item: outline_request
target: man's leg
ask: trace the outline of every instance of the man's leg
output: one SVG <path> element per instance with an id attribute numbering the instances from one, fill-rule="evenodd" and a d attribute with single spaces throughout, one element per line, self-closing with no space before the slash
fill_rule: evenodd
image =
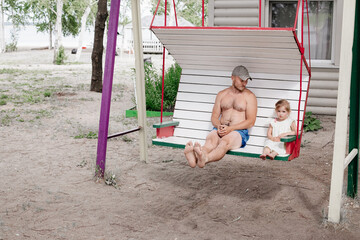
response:
<path id="1" fill-rule="evenodd" d="M 196 167 L 197 163 L 194 151 L 194 149 L 192 141 L 190 141 L 186 144 L 185 148 L 184 153 L 187 160 L 191 168 L 192 166 L 192 168 Z"/>
<path id="2" fill-rule="evenodd" d="M 218 134 L 217 135 L 217 130 L 212 130 L 207 136 L 205 142 L 203 146 L 199 145 L 201 144 L 197 142 L 195 142 L 194 147 L 194 151 L 196 159 L 196 162 L 198 162 L 199 156 L 199 152 L 200 154 L 205 151 L 207 153 L 211 151 L 217 147 L 220 141 L 220 138 Z"/>
<path id="3" fill-rule="evenodd" d="M 202 151 L 206 151 L 208 153 L 210 152 L 218 146 L 221 138 L 219 136 L 217 132 L 217 130 L 212 130 L 208 135 L 206 139 L 205 144 L 201 147 Z"/>
<path id="4" fill-rule="evenodd" d="M 197 156 L 198 154 L 198 161 L 197 165 L 202 168 L 206 164 L 210 162 L 217 161 L 223 158 L 227 151 L 241 147 L 242 141 L 241 135 L 238 132 L 234 131 L 221 138 L 218 144 L 214 149 L 207 152 L 206 149 L 204 151 L 203 149 L 205 146 L 203 148 L 199 148 L 195 147 L 194 150 L 196 154 Z"/>

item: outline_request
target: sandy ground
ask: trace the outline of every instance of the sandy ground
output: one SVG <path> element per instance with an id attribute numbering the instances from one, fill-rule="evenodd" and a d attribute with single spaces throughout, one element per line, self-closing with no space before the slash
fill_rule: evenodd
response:
<path id="1" fill-rule="evenodd" d="M 324 129 L 304 135 L 301 156 L 292 162 L 264 161 L 259 159 L 227 156 L 220 162 L 208 165 L 203 169 L 192 169 L 188 167 L 181 149 L 165 148 L 151 145 L 151 138 L 156 135 L 151 126 L 160 119 L 148 119 L 148 163 L 139 161 L 138 132 L 109 141 L 107 155 L 106 174 L 111 186 L 94 178 L 97 140 L 85 138 L 98 130 L 98 124 L 101 94 L 89 91 L 91 71 L 90 52 L 84 52 L 81 62 L 58 66 L 52 65 L 52 51 L 24 51 L 0 55 L 0 97 L 6 104 L 0 106 L 0 170 L 0 239 L 179 239 L 360 239 L 360 215 L 359 200 L 344 197 L 342 224 L 331 224 L 326 221 L 330 186 L 335 117 L 319 115 Z M 127 55 L 116 57 L 116 63 L 109 132 L 114 133 L 137 126 L 137 120 L 124 118 L 125 110 L 133 107 L 133 81 L 131 76 L 134 59 Z M 159 56 L 151 56 L 157 65 L 161 61 Z"/>

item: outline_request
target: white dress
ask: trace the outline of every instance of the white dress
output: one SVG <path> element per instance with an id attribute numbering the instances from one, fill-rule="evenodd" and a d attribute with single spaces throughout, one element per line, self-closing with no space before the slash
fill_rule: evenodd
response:
<path id="1" fill-rule="evenodd" d="M 291 125 L 294 120 L 292 120 L 289 116 L 288 118 L 282 121 L 278 121 L 277 119 L 273 119 L 270 124 L 272 127 L 272 136 L 275 137 L 276 137 L 283 133 L 290 132 L 291 130 Z M 286 153 L 285 143 L 283 142 L 275 142 L 269 139 L 266 139 L 264 146 L 265 147 L 267 147 L 274 151 L 275 151 L 280 155 L 285 155 Z"/>

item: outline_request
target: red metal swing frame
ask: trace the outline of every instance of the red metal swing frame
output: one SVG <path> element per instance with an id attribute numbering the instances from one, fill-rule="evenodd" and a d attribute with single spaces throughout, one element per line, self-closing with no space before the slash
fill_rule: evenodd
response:
<path id="1" fill-rule="evenodd" d="M 165 2 L 164 26 L 153 26 L 154 20 L 160 4 L 160 0 L 159 0 L 149 29 L 208 29 L 231 30 L 231 29 L 238 30 L 269 30 L 269 29 L 277 31 L 292 31 L 295 40 L 299 49 L 301 55 L 300 66 L 300 92 L 298 104 L 298 113 L 297 124 L 296 139 L 295 141 L 286 143 L 286 151 L 289 155 L 289 161 L 299 156 L 304 121 L 303 120 L 301 130 L 299 132 L 300 114 L 300 108 L 302 93 L 302 80 L 303 62 L 311 79 L 311 63 L 310 40 L 309 12 L 308 5 L 308 0 L 298 0 L 295 20 L 293 28 L 279 28 L 261 27 L 262 0 L 259 0 L 259 27 L 205 27 L 205 5 L 204 0 L 202 0 L 202 27 L 186 27 L 178 26 L 177 16 L 176 11 L 175 0 L 173 0 L 174 13 L 176 22 L 176 26 L 167 26 L 167 0 Z M 309 59 L 309 65 L 304 54 L 305 54 L 303 33 L 304 25 L 304 16 L 305 10 L 304 5 L 306 2 L 306 12 L 308 21 L 308 37 Z M 160 123 L 163 123 L 163 111 L 164 89 L 165 61 L 165 47 L 163 47 L 163 56 L 162 79 L 162 89 L 161 112 Z M 157 137 L 161 138 L 165 137 L 172 136 L 174 131 L 174 126 L 169 126 L 162 128 L 157 128 Z M 300 9 L 300 3 L 302 16 L 301 21 L 301 40 L 300 42 L 296 32 L 296 28 L 298 24 L 298 20 Z M 303 115 L 303 119 L 305 118 L 306 109 L 308 97 L 306 97 Z M 310 84 L 307 85 L 307 91 L 308 93 Z"/>

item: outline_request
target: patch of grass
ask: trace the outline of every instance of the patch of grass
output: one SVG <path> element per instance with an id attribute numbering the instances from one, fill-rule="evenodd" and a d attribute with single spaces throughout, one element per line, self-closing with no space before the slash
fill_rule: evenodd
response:
<path id="1" fill-rule="evenodd" d="M 127 136 L 125 134 L 122 138 L 122 141 L 127 142 L 132 142 L 133 140 Z"/>
<path id="2" fill-rule="evenodd" d="M 78 84 L 76 87 L 77 90 L 89 90 L 90 89 L 90 85 L 88 84 Z M 72 87 L 71 85 L 70 87 Z"/>
<path id="3" fill-rule="evenodd" d="M 80 134 L 74 137 L 76 139 L 82 139 L 84 138 L 89 139 L 96 139 L 98 138 L 98 134 L 94 132 L 90 131 L 89 133 L 85 134 Z"/>
<path id="4" fill-rule="evenodd" d="M 113 188 L 118 188 L 116 179 L 116 175 L 111 173 L 105 173 L 105 184 L 111 186 L 115 187 Z"/>
<path id="5" fill-rule="evenodd" d="M 91 97 L 87 98 L 81 97 L 83 98 L 81 98 L 78 100 L 85 101 L 94 101 L 94 98 Z"/>
<path id="6" fill-rule="evenodd" d="M 117 101 L 121 101 L 122 97 L 123 99 L 124 93 L 122 90 L 120 93 L 116 94 L 114 98 L 111 100 L 115 102 Z"/>
<path id="7" fill-rule="evenodd" d="M 43 93 L 44 97 L 51 97 L 52 93 L 51 91 L 47 90 Z"/>
<path id="8" fill-rule="evenodd" d="M 0 74 L 9 74 L 17 76 L 17 75 L 24 74 L 25 72 L 25 71 L 17 69 L 3 68 L 4 69 L 0 69 Z"/>
<path id="9" fill-rule="evenodd" d="M 81 163 L 77 164 L 77 167 L 81 167 L 82 168 L 86 166 L 87 165 L 87 161 L 85 160 L 84 159 Z"/>
<path id="10" fill-rule="evenodd" d="M 5 105 L 7 104 L 6 100 L 2 99 L 0 101 L 0 106 Z"/>
<path id="11" fill-rule="evenodd" d="M 4 126 L 9 126 L 12 121 L 12 117 L 10 115 L 6 114 L 3 118 L 2 116 L 1 123 L 1 125 Z"/>
<path id="12" fill-rule="evenodd" d="M 33 104 L 41 102 L 41 98 L 39 96 L 31 95 L 24 94 L 23 96 L 22 94 L 22 98 L 24 103 L 28 103 Z"/>
<path id="13" fill-rule="evenodd" d="M 2 94 L 0 95 L 0 99 L 8 99 L 8 95 Z"/>
<path id="14" fill-rule="evenodd" d="M 63 77 L 59 76 L 54 76 L 56 77 L 50 77 L 52 78 L 48 80 L 51 80 L 53 82 L 59 82 L 63 80 Z"/>
<path id="15" fill-rule="evenodd" d="M 56 90 L 57 89 L 48 89 L 44 91 L 42 91 L 44 90 L 39 88 L 37 89 L 33 89 L 27 90 L 29 89 L 24 89 L 22 90 L 23 94 L 21 95 L 15 95 L 11 97 L 11 101 L 15 103 L 16 104 L 25 104 L 23 103 L 36 104 L 42 102 L 47 98 L 51 97 Z"/>
<path id="16" fill-rule="evenodd" d="M 41 82 L 45 80 L 43 77 L 39 78 L 35 77 L 33 77 L 29 79 L 30 81 L 37 82 Z"/>
<path id="17" fill-rule="evenodd" d="M 43 117 L 48 117 L 52 116 L 52 113 L 49 111 L 43 109 L 41 110 L 35 111 L 36 116 L 37 114 L 36 119 L 39 119 Z"/>
<path id="18" fill-rule="evenodd" d="M 24 89 L 24 87 L 33 88 L 33 86 L 29 83 L 14 83 L 13 85 L 15 89 Z"/>

